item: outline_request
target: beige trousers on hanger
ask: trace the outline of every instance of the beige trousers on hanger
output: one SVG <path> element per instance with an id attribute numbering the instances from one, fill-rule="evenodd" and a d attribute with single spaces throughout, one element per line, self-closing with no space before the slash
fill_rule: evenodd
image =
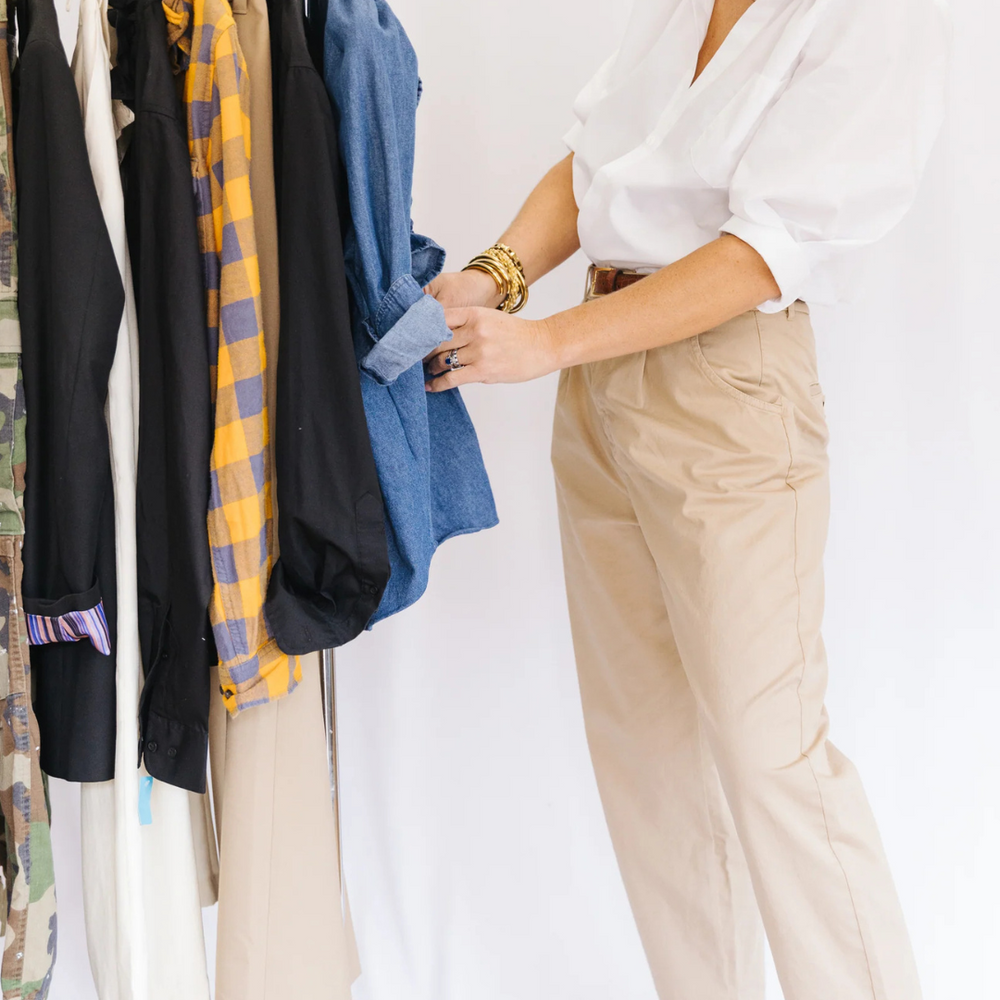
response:
<path id="1" fill-rule="evenodd" d="M 824 599 L 822 566 L 828 519 L 827 431 L 808 310 L 800 303 L 777 315 L 748 313 L 708 333 L 678 344 L 562 373 L 553 450 L 558 489 L 569 600 L 588 738 L 612 840 L 661 1000 L 763 1000 L 762 916 L 787 1000 L 919 1000 L 920 989 L 900 906 L 865 793 L 853 765 L 829 742 L 825 700 L 827 666 L 821 632 Z"/>
<path id="2" fill-rule="evenodd" d="M 219 694 L 213 697 L 210 731 L 213 788 L 220 857 L 216 987 L 216 1000 L 288 1000 L 293 997 L 351 1000 L 350 984 L 358 975 L 357 955 L 349 920 L 342 916 L 336 817 L 331 803 L 320 692 L 318 653 L 303 658 L 303 682 L 293 694 L 270 705 L 254 707 L 232 720 Z"/>
<path id="3" fill-rule="evenodd" d="M 210 723 L 210 751 L 214 806 L 219 848 L 216 1000 L 287 1000 L 292 997 L 350 1000 L 350 985 L 360 972 L 349 912 L 343 912 L 337 821 L 331 797 L 319 672 L 319 654 L 302 657 L 303 681 L 293 694 L 272 704 L 252 708 L 233 720 L 214 684 Z M 236 0 L 232 7 L 251 84 L 251 187 L 261 280 L 261 298 L 268 366 L 266 387 L 273 443 L 275 383 L 279 330 L 279 302 L 276 211 L 273 168 L 270 46 L 266 0 Z"/>

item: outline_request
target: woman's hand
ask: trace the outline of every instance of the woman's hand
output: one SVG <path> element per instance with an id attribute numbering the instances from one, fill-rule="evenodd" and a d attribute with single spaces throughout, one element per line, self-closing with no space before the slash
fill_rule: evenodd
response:
<path id="1" fill-rule="evenodd" d="M 435 298 L 446 308 L 476 307 L 495 308 L 501 303 L 501 295 L 493 278 L 484 272 L 476 270 L 470 270 L 442 274 L 428 285 L 423 291 Z"/>
<path id="2" fill-rule="evenodd" d="M 513 383 L 527 381 L 546 375 L 560 367 L 553 338 L 547 321 L 528 321 L 493 309 L 479 308 L 446 308 L 446 318 L 449 328 L 453 330 L 453 339 L 440 345 L 426 360 L 427 374 L 438 377 L 428 379 L 426 386 L 428 392 L 440 392 L 468 383 Z M 457 351 L 457 361 L 464 367 L 452 371 L 446 361 L 452 351 Z"/>

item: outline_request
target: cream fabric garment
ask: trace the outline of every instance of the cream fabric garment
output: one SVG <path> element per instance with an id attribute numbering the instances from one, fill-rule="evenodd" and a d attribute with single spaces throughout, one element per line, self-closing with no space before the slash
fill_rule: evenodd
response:
<path id="1" fill-rule="evenodd" d="M 854 273 L 853 249 L 881 239 L 910 208 L 942 118 L 949 25 L 938 0 L 755 0 L 695 83 L 691 84 L 713 8 L 713 0 L 636 0 L 623 44 L 579 96 L 575 108 L 578 122 L 565 139 L 575 154 L 574 179 L 582 247 L 593 262 L 653 269 L 671 264 L 726 232 L 752 245 L 768 263 L 783 295 L 762 307 L 765 312 L 779 311 L 797 299 L 830 304 L 848 296 Z"/>
<path id="2" fill-rule="evenodd" d="M 105 220 L 122 275 L 127 298 L 109 382 L 107 410 L 115 497 L 118 592 L 117 736 L 115 781 L 81 787 L 81 835 L 85 919 L 91 964 L 100 1000 L 208 1000 L 209 994 L 188 792 L 155 782 L 151 798 L 152 824 L 140 827 L 139 796 L 141 773 L 136 767 L 137 713 L 140 673 L 136 565 L 135 487 L 138 431 L 138 351 L 136 314 L 128 253 L 114 111 L 111 98 L 107 7 L 99 0 L 82 0 L 73 71 L 81 101 L 89 159 Z"/>

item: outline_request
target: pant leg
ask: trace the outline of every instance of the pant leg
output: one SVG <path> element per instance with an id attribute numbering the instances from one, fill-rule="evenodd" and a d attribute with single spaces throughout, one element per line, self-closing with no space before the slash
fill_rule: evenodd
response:
<path id="1" fill-rule="evenodd" d="M 763 933 L 746 866 L 693 695 L 680 661 L 661 590 L 661 582 L 591 395 L 591 387 L 610 368 L 597 364 L 563 373 L 552 452 L 557 478 L 568 594 L 588 739 L 605 812 L 628 894 L 661 1000 L 762 1000 L 764 993 Z"/>
<path id="2" fill-rule="evenodd" d="M 350 984 L 357 971 L 352 937 L 342 916 L 339 856 L 326 759 L 318 655 L 303 657 L 303 681 L 292 696 L 228 718 L 219 695 L 213 696 L 212 729 L 213 779 L 220 840 L 219 902 L 216 981 L 216 1000 L 287 1000 L 292 997 L 316 997 L 325 1000 L 350 1000 Z"/>
<path id="3" fill-rule="evenodd" d="M 656 562 L 683 667 L 698 704 L 748 862 L 786 1000 L 918 1000 L 920 992 L 906 929 L 876 826 L 855 768 L 829 741 L 824 703 L 828 670 L 820 631 L 823 611 L 823 559 L 829 511 L 825 423 L 811 328 L 803 306 L 772 316 L 750 313 L 701 337 L 644 355 L 639 363 L 621 366 L 599 398 L 609 413 L 616 450 L 642 532 Z"/>

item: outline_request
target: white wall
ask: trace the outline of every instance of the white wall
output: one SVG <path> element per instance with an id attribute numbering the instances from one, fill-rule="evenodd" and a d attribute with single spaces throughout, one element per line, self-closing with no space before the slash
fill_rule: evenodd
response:
<path id="1" fill-rule="evenodd" d="M 828 565 L 832 711 L 835 741 L 860 765 L 891 855 L 925 980 L 927 1000 L 996 996 L 993 956 L 1000 952 L 1000 789 L 995 716 L 1000 687 L 1000 534 L 997 523 L 1000 488 L 1000 345 L 992 302 L 1000 261 L 990 223 L 1000 215 L 996 94 L 1000 72 L 991 41 L 1000 32 L 1000 13 L 986 0 L 963 0 L 956 11 L 957 66 L 949 123 L 914 215 L 869 258 L 869 288 L 855 305 L 815 315 L 833 440 L 834 514 Z M 494 532 L 450 542 L 438 555 L 427 599 L 342 652 L 339 671 L 347 870 L 365 970 L 355 1000 L 655 1000 L 603 823 L 584 741 L 565 607 L 548 451 L 554 379 L 524 386 L 468 390 L 503 522 Z M 396 0 L 421 57 L 425 96 L 420 115 L 415 215 L 417 226 L 448 246 L 456 266 L 496 238 L 542 171 L 559 157 L 573 96 L 614 45 L 624 17 L 599 0 L 481 3 L 462 0 Z M 66 787 L 54 782 L 61 937 L 54 1000 L 89 1000 L 81 917 L 73 889 L 79 866 Z M 578 259 L 538 286 L 528 314 L 540 315 L 578 302 L 585 264 Z"/>

